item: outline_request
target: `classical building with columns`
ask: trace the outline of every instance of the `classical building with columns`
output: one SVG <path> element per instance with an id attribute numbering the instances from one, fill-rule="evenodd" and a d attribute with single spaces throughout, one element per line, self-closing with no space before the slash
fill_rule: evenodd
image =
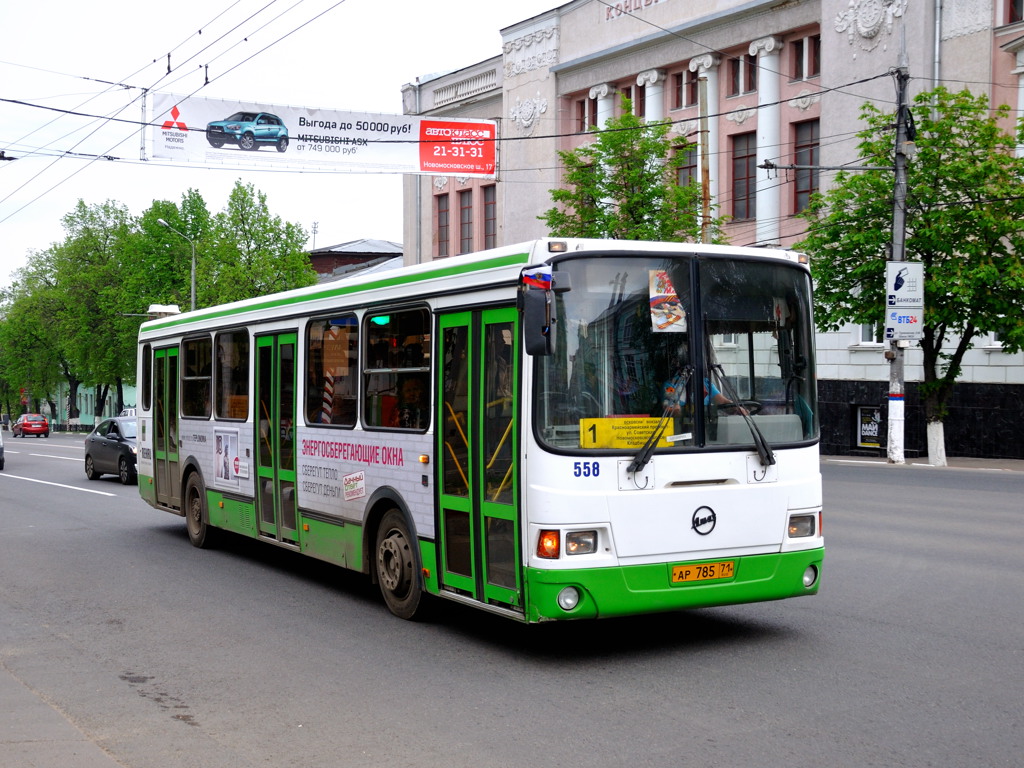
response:
<path id="1" fill-rule="evenodd" d="M 492 58 L 443 75 L 420 79 L 402 88 L 405 113 L 495 119 L 499 122 L 498 174 L 493 181 L 458 177 L 406 177 L 404 196 L 404 255 L 410 264 L 547 235 L 539 214 L 551 206 L 550 192 L 562 181 L 557 152 L 590 142 L 589 129 L 622 112 L 626 98 L 635 113 L 649 120 L 671 119 L 680 150 L 688 155 L 681 175 L 697 174 L 705 140 L 710 161 L 710 195 L 717 214 L 728 218 L 725 233 L 732 244 L 788 247 L 801 238 L 807 222 L 798 216 L 813 191 L 827 187 L 834 167 L 855 161 L 860 107 L 868 100 L 885 109 L 895 104 L 894 70 L 904 39 L 912 96 L 941 83 L 956 91 L 965 87 L 1017 109 L 1024 97 L 1024 0 L 574 0 L 501 30 L 502 50 Z M 981 341 L 969 354 L 946 428 L 949 455 L 1024 457 L 1024 434 L 1016 426 L 1024 416 L 1024 354 L 1005 354 L 995 338 Z M 819 336 L 819 390 L 823 404 L 823 449 L 830 453 L 877 452 L 861 427 L 873 415 L 885 426 L 888 370 L 875 329 L 854 327 Z M 908 349 L 906 446 L 909 458 L 925 448 L 923 416 L 915 412 L 916 384 L 922 378 L 918 351 Z M 701 91 L 706 91 L 707 132 L 700 131 Z M 995 401 L 1012 406 L 999 411 L 971 404 Z"/>

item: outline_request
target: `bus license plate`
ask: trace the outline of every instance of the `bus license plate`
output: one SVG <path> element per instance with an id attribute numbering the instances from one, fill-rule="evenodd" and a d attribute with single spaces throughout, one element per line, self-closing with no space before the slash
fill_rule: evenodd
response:
<path id="1" fill-rule="evenodd" d="M 730 578 L 734 577 L 734 561 L 720 561 L 714 562 L 673 566 L 671 580 L 672 584 L 707 580 Z"/>

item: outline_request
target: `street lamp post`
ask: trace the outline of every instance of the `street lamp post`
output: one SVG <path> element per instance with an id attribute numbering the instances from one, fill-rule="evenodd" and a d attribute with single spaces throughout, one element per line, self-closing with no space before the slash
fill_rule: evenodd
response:
<path id="1" fill-rule="evenodd" d="M 190 286 L 191 290 L 190 296 L 191 300 L 191 310 L 195 312 L 196 306 L 196 255 L 194 240 L 171 226 L 168 222 L 161 218 L 157 220 L 159 225 L 163 226 L 187 240 L 190 244 L 191 248 L 191 282 Z"/>

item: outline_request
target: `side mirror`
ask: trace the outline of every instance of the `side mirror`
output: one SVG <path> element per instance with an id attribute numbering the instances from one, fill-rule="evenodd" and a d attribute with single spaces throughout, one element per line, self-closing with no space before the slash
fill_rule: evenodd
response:
<path id="1" fill-rule="evenodd" d="M 537 271 L 532 275 L 523 272 L 519 297 L 519 307 L 522 314 L 522 323 L 526 353 L 532 356 L 546 356 L 554 353 L 556 338 L 555 327 L 554 294 L 572 290 L 568 273 L 544 273 Z"/>
<path id="2" fill-rule="evenodd" d="M 543 290 L 527 288 L 521 293 L 521 303 L 523 318 L 522 322 L 526 354 L 533 356 L 544 356 L 551 355 L 554 351 L 554 344 L 555 338 L 553 333 L 551 313 L 553 296 L 551 290 Z"/>

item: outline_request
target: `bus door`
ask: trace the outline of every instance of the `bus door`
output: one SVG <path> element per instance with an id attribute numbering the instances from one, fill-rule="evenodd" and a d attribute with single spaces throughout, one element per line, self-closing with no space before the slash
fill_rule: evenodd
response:
<path id="1" fill-rule="evenodd" d="M 438 389 L 437 444 L 440 498 L 439 540 L 441 580 L 445 588 L 494 605 L 522 611 L 519 541 L 518 437 L 517 430 L 518 405 L 517 312 L 510 308 L 457 313 L 440 317 L 441 342 Z"/>
<path id="2" fill-rule="evenodd" d="M 154 384 L 154 403 L 153 445 L 155 468 L 156 501 L 160 506 L 181 509 L 181 494 L 179 466 L 179 435 L 178 412 L 179 348 L 174 347 L 153 350 Z"/>
<path id="3" fill-rule="evenodd" d="M 295 427 L 296 411 L 295 382 L 295 357 L 297 342 L 297 333 L 286 333 L 256 338 L 256 442 L 255 451 L 257 470 L 256 506 L 261 536 L 294 545 L 298 544 L 297 524 Z"/>

